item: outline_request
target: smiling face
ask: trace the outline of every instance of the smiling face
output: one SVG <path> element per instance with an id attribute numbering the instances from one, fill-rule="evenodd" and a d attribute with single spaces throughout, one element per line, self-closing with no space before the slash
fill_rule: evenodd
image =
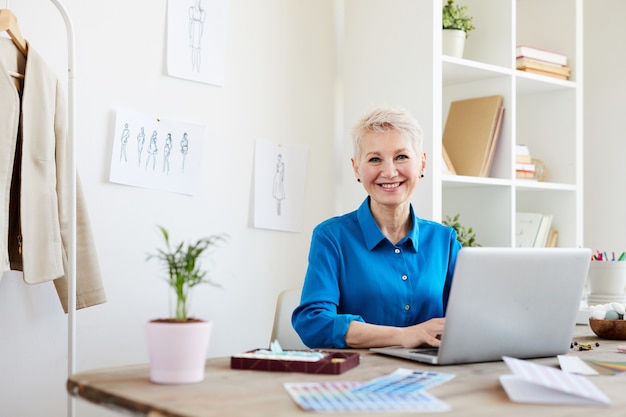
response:
<path id="1" fill-rule="evenodd" d="M 426 165 L 426 157 L 424 153 L 418 155 L 412 141 L 393 128 L 382 131 L 368 131 L 362 136 L 360 144 L 360 154 L 351 160 L 356 177 L 360 180 L 371 199 L 371 205 L 377 204 L 389 208 L 397 208 L 404 205 L 408 205 L 412 194 Z"/>

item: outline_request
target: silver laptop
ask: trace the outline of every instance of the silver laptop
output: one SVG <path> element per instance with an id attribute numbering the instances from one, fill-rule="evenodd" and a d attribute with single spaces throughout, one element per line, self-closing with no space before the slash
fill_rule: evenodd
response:
<path id="1" fill-rule="evenodd" d="M 465 247 L 459 252 L 446 314 L 446 321 L 439 348 L 417 348 L 409 349 L 397 347 L 371 348 L 372 351 L 426 363 L 442 365 L 495 361 L 502 360 L 502 356 L 521 358 L 548 357 L 566 353 L 570 347 L 591 257 L 591 250 L 583 248 L 501 248 Z"/>

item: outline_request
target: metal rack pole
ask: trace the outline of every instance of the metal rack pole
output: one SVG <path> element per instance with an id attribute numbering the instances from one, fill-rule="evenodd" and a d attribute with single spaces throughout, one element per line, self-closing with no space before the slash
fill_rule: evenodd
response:
<path id="1" fill-rule="evenodd" d="M 72 202 L 70 210 L 70 229 L 68 246 L 69 250 L 68 257 L 68 268 L 66 272 L 68 281 L 68 377 L 74 374 L 76 370 L 76 258 L 76 146 L 75 133 L 76 129 L 75 106 L 75 82 L 76 78 L 75 45 L 75 39 L 73 25 L 71 18 L 65 7 L 60 0 L 51 0 L 62 16 L 66 27 L 67 37 L 68 71 L 68 144 L 71 150 L 69 157 L 69 162 L 72 174 L 70 196 Z M 68 394 L 68 417 L 75 416 L 75 403 L 73 397 Z"/>

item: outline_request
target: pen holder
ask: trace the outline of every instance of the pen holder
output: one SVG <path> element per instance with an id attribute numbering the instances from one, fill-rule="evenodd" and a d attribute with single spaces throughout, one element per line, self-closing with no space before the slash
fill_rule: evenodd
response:
<path id="1" fill-rule="evenodd" d="M 626 277 L 626 261 L 591 261 L 587 278 L 587 283 L 589 288 L 588 305 L 603 304 L 613 302 L 618 302 L 622 303 L 625 301 Z"/>

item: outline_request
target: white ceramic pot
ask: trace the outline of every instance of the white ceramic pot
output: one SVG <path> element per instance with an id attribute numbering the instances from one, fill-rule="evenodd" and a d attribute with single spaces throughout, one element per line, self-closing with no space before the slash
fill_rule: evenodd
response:
<path id="1" fill-rule="evenodd" d="M 620 302 L 624 299 L 626 283 L 626 262 L 622 261 L 591 261 L 587 279 L 589 288 L 589 300 L 590 304 L 602 304 L 608 302 L 615 301 Z"/>
<path id="2" fill-rule="evenodd" d="M 459 58 L 463 57 L 464 48 L 466 36 L 465 32 L 461 30 L 451 29 L 443 29 L 442 38 L 442 53 L 446 55 Z"/>
<path id="3" fill-rule="evenodd" d="M 185 384 L 201 382 L 204 378 L 206 357 L 213 323 L 209 321 L 198 321 L 183 323 L 178 323 L 155 321 L 151 321 L 146 324 L 147 343 L 150 363 L 150 378 L 152 382 L 162 384 Z"/>

